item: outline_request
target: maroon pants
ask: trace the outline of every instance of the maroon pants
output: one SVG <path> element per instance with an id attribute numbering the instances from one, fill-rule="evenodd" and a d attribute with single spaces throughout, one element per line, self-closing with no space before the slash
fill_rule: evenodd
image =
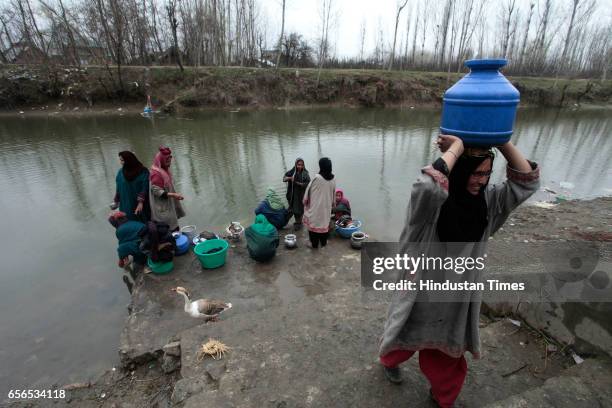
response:
<path id="1" fill-rule="evenodd" d="M 464 356 L 457 358 L 453 358 L 438 350 L 430 349 L 419 350 L 419 363 L 421 370 L 427 378 L 431 385 L 432 394 L 439 405 L 444 408 L 451 407 L 461 391 L 467 372 L 467 364 Z M 395 350 L 379 358 L 384 367 L 394 368 L 411 357 L 416 352 L 404 350 Z"/>

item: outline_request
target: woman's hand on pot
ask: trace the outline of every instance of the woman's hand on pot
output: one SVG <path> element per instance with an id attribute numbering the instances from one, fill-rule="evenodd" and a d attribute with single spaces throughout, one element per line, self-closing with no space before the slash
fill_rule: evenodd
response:
<path id="1" fill-rule="evenodd" d="M 448 151 L 451 146 L 457 146 L 452 150 L 455 154 L 459 155 L 463 153 L 464 148 L 462 140 L 458 137 L 450 135 L 439 135 L 436 143 L 438 147 L 442 153 Z M 457 152 L 455 149 L 461 150 Z"/>

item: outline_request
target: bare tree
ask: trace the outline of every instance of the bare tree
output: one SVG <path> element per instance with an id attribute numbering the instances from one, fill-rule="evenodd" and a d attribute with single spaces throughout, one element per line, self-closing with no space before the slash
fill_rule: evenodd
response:
<path id="1" fill-rule="evenodd" d="M 428 9 L 429 9 L 427 1 L 423 4 L 423 11 L 422 9 L 423 16 L 422 23 L 423 21 L 422 28 L 421 42 L 420 61 L 420 65 L 424 67 L 424 55 L 426 35 L 428 25 L 429 15 Z"/>
<path id="2" fill-rule="evenodd" d="M 59 10 L 60 11 L 56 11 L 53 7 L 42 0 L 38 1 L 49 14 L 53 20 L 53 15 L 60 20 L 60 24 L 65 32 L 70 44 L 71 51 L 73 63 L 79 67 L 81 66 L 80 58 L 76 43 L 75 36 L 75 29 L 71 23 L 68 18 L 67 13 L 62 0 L 58 0 Z"/>
<path id="3" fill-rule="evenodd" d="M 529 11 L 526 23 L 526 27 L 521 47 L 520 56 L 519 55 L 518 66 L 519 70 L 522 68 L 524 60 L 526 47 L 529 35 L 529 34 L 533 12 L 536 3 L 532 0 L 529 7 Z"/>
<path id="4" fill-rule="evenodd" d="M 282 40 L 284 35 L 285 18 L 286 0 L 282 0 L 282 16 L 281 31 L 278 42 L 277 51 L 276 69 L 279 69 L 280 59 Z"/>
<path id="5" fill-rule="evenodd" d="M 502 9 L 502 24 L 504 28 L 501 45 L 500 54 L 507 59 L 509 42 L 510 42 L 511 33 L 510 29 L 513 16 L 516 9 L 516 0 L 508 0 Z"/>
<path id="6" fill-rule="evenodd" d="M 438 67 L 441 68 L 444 66 L 445 57 L 447 40 L 449 26 L 450 24 L 453 7 L 453 0 L 447 0 L 444 8 L 443 17 L 442 21 L 439 27 L 438 34 L 437 43 L 439 40 L 440 46 L 438 53 Z"/>
<path id="7" fill-rule="evenodd" d="M 320 0 L 320 7 L 319 11 L 321 28 L 321 36 L 319 40 L 318 55 L 317 87 L 318 87 L 320 79 L 321 70 L 326 59 L 330 48 L 329 39 L 329 31 L 332 14 L 333 0 Z"/>
<path id="8" fill-rule="evenodd" d="M 405 7 L 407 4 L 408 0 L 404 0 L 403 3 L 398 4 L 397 6 L 394 32 L 393 43 L 391 50 L 388 68 L 388 70 L 391 70 L 394 62 L 396 42 L 397 38 L 397 32 L 399 23 L 400 15 L 402 11 Z"/>
<path id="9" fill-rule="evenodd" d="M 557 68 L 555 76 L 558 76 L 561 71 L 566 67 L 571 67 L 573 60 L 567 61 L 568 51 L 572 42 L 572 35 L 575 28 L 575 24 L 578 23 L 582 25 L 588 23 L 589 18 L 595 7 L 595 0 L 588 1 L 578 0 L 572 0 L 572 9 L 571 13 L 560 59 L 556 65 Z M 584 9 L 581 16 L 576 16 L 581 10 L 582 7 Z M 575 48 L 578 48 L 577 43 Z M 581 26 L 579 29 L 582 30 Z"/>
<path id="10" fill-rule="evenodd" d="M 532 66 L 536 69 L 542 69 L 545 61 L 547 48 L 547 31 L 549 24 L 549 20 L 552 8 L 552 0 L 545 0 L 545 3 L 543 12 L 539 22 L 535 41 L 533 46 L 532 61 Z"/>
<path id="11" fill-rule="evenodd" d="M 373 62 L 376 67 L 383 67 L 384 55 L 384 34 L 382 25 L 382 21 L 379 17 L 377 29 L 374 33 L 374 44 L 375 44 L 373 56 Z"/>
<path id="12" fill-rule="evenodd" d="M 413 32 L 412 48 L 410 61 L 413 66 L 415 63 L 415 56 L 417 39 L 417 35 L 419 27 L 420 19 L 420 15 L 419 11 L 420 7 L 420 3 L 417 3 L 416 14 L 415 12 L 416 18 L 416 20 Z"/>
<path id="13" fill-rule="evenodd" d="M 567 53 L 571 37 L 577 10 L 578 10 L 581 0 L 572 0 L 572 8 L 570 20 L 568 26 L 567 32 L 565 38 L 563 49 L 559 63 L 557 66 L 560 68 L 561 66 L 566 64 L 565 60 Z"/>
<path id="14" fill-rule="evenodd" d="M 359 41 L 360 39 L 360 48 L 359 61 L 364 62 L 364 50 L 365 46 L 366 28 L 366 21 L 367 20 L 363 19 L 360 28 L 360 36 Z"/>
<path id="15" fill-rule="evenodd" d="M 457 72 L 461 71 L 462 61 L 466 58 L 477 23 L 477 22 L 481 20 L 485 1 L 483 0 L 466 0 L 463 5 L 463 13 L 461 13 L 461 22 L 458 36 L 459 42 L 457 52 Z"/>
<path id="16" fill-rule="evenodd" d="M 166 9 L 167 14 L 171 29 L 174 47 L 174 54 L 178 65 L 182 73 L 184 70 L 181 60 L 180 50 L 179 48 L 177 31 L 178 27 L 178 22 L 176 16 L 176 0 L 167 0 Z"/>

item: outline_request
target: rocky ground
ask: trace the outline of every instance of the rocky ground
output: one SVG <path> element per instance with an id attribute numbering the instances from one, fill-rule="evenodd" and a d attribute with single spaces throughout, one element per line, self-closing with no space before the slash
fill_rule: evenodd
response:
<path id="1" fill-rule="evenodd" d="M 335 237 L 326 248 L 316 251 L 306 246 L 306 233 L 300 235 L 299 247 L 293 251 L 281 247 L 272 263 L 260 264 L 250 260 L 243 242 L 231 247 L 226 265 L 216 270 L 203 270 L 192 254 L 177 258 L 175 270 L 166 276 L 143 275 L 136 286 L 120 344 L 123 367 L 106 373 L 93 385 L 73 384 L 65 401 L 13 402 L 11 406 L 145 407 L 386 407 L 403 406 L 434 407 L 428 396 L 428 387 L 415 358 L 402 368 L 405 381 L 400 387 L 386 381 L 377 360 L 377 341 L 383 327 L 388 298 L 363 293 L 360 287 L 360 253 L 350 248 L 348 241 Z M 595 353 L 578 366 L 570 351 L 572 347 L 522 322 L 520 326 L 506 317 L 498 315 L 482 315 L 481 330 L 484 357 L 478 361 L 468 358 L 469 372 L 460 400 L 468 407 L 612 407 L 612 366 L 605 353 Z M 568 201 L 552 208 L 521 206 L 492 241 L 490 252 L 503 243 L 531 241 L 581 239 L 609 245 L 612 222 L 612 198 L 602 198 L 590 201 Z M 216 322 L 205 323 L 184 314 L 182 298 L 169 289 L 178 286 L 186 287 L 196 297 L 221 298 L 235 305 Z M 220 359 L 201 358 L 197 350 L 210 339 L 221 340 L 230 350 Z M 507 253 L 508 257 L 530 255 Z"/>

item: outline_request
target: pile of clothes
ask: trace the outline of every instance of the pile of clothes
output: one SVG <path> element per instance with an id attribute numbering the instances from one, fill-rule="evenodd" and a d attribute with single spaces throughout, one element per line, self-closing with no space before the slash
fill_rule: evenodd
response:
<path id="1" fill-rule="evenodd" d="M 338 227 L 345 228 L 349 227 L 354 224 L 353 223 L 351 216 L 347 215 L 342 215 L 336 222 L 336 226 Z"/>

